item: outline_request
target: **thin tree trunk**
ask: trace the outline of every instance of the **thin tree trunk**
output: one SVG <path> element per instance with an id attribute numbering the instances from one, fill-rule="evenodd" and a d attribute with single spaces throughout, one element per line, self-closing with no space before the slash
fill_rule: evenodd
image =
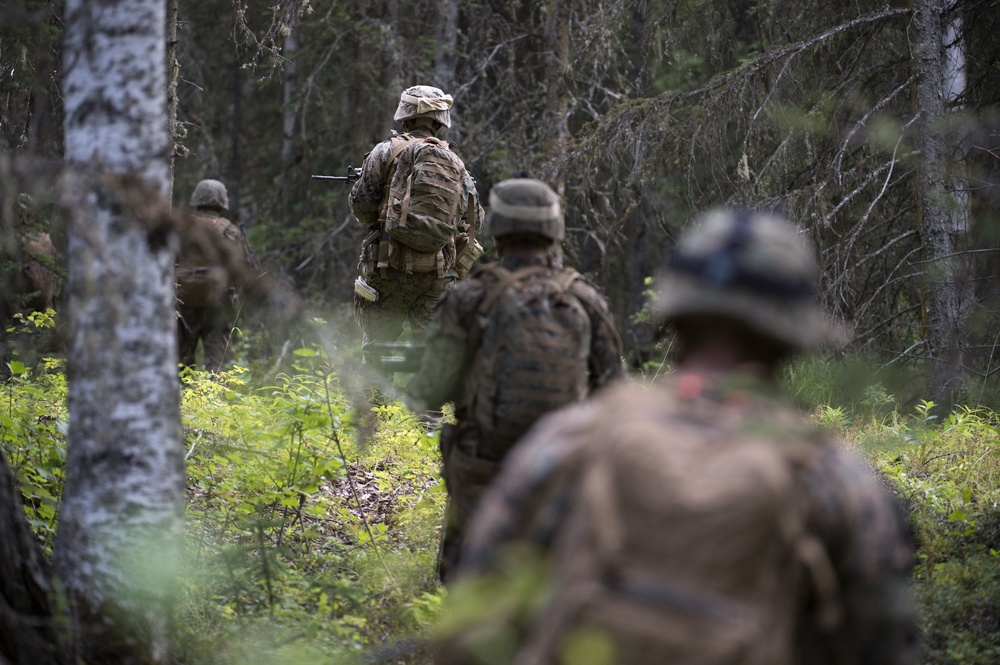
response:
<path id="1" fill-rule="evenodd" d="M 170 152 L 168 165 L 169 169 L 166 198 L 171 201 L 174 178 L 175 157 L 178 153 L 177 147 L 180 137 L 178 133 L 177 116 L 178 105 L 177 86 L 180 66 L 176 56 L 177 48 L 177 15 L 178 9 L 177 0 L 166 0 L 166 56 L 167 78 L 167 111 L 168 131 L 170 139 Z"/>
<path id="2" fill-rule="evenodd" d="M 924 247 L 924 309 L 925 337 L 932 362 L 928 386 L 932 399 L 946 405 L 964 388 L 963 339 L 968 301 L 968 288 L 961 265 L 961 256 L 968 230 L 968 201 L 954 177 L 951 167 L 957 155 L 952 135 L 947 130 L 946 114 L 956 85 L 964 88 L 964 60 L 953 57 L 962 50 L 959 42 L 946 43 L 948 31 L 943 19 L 944 11 L 951 0 L 914 0 L 912 5 L 914 14 L 913 53 L 917 83 L 915 95 L 916 111 L 920 118 L 916 134 L 916 143 L 920 153 L 919 188 L 920 229 Z"/>
<path id="3" fill-rule="evenodd" d="M 544 126 L 548 128 L 548 134 L 544 143 L 545 157 L 550 164 L 560 164 L 564 161 L 569 141 L 568 117 L 570 105 L 570 98 L 567 82 L 570 69 L 570 20 L 572 12 L 572 0 L 547 0 L 546 31 L 549 48 L 546 82 L 547 98 Z M 565 178 L 561 174 L 555 182 L 550 183 L 561 196 L 565 194 Z"/>
<path id="4" fill-rule="evenodd" d="M 292 205 L 295 199 L 295 186 L 291 170 L 296 153 L 295 127 L 298 110 L 298 99 L 299 95 L 297 55 L 299 46 L 300 22 L 297 13 L 293 17 L 293 24 L 289 26 L 289 31 L 284 41 L 283 55 L 288 61 L 284 69 L 283 98 L 282 149 L 281 153 L 283 169 L 282 192 L 282 215 L 285 228 L 290 228 L 292 224 Z"/>
<path id="5" fill-rule="evenodd" d="M 166 0 L 67 0 L 64 55 L 65 153 L 68 171 L 64 203 L 71 214 L 68 244 L 70 344 L 67 369 L 70 420 L 66 478 L 53 563 L 68 599 L 77 635 L 76 656 L 89 663 L 163 663 L 168 662 L 171 604 L 182 533 L 184 474 L 180 436 L 173 264 L 174 235 L 166 216 L 171 143 L 166 112 Z"/>

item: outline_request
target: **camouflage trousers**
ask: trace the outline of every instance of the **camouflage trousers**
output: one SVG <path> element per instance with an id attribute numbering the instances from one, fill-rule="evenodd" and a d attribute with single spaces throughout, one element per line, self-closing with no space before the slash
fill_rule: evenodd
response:
<path id="1" fill-rule="evenodd" d="M 372 342 L 392 342 L 398 340 L 404 329 L 404 323 L 408 321 L 415 342 L 420 341 L 432 317 L 438 300 L 443 293 L 454 286 L 457 278 L 453 276 L 437 277 L 436 273 L 409 274 L 389 269 L 384 277 L 378 273 L 368 276 L 367 281 L 379 294 L 378 302 L 373 303 L 355 296 L 355 313 L 356 319 L 363 332 L 363 347 Z"/>
<path id="2" fill-rule="evenodd" d="M 481 498 L 499 472 L 501 459 L 480 456 L 477 449 L 480 437 L 475 425 L 461 422 L 457 425 L 446 424 L 441 428 L 440 443 L 443 466 L 443 475 L 448 496 L 438 562 L 438 575 L 443 583 L 454 573 L 459 562 L 464 534 Z"/>
<path id="3" fill-rule="evenodd" d="M 220 371 L 231 355 L 229 351 L 230 334 L 233 327 L 233 316 L 232 307 L 225 303 L 196 308 L 180 306 L 178 313 L 178 330 L 179 362 L 184 365 L 191 366 L 195 365 L 196 353 L 199 340 L 203 343 L 205 368 L 211 371 Z"/>

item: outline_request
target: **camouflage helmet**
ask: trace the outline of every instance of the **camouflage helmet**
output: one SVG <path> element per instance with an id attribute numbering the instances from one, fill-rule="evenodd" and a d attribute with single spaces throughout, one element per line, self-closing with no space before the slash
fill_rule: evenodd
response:
<path id="1" fill-rule="evenodd" d="M 418 85 L 406 89 L 401 93 L 400 100 L 393 119 L 398 122 L 419 117 L 428 117 L 447 127 L 451 127 L 450 109 L 454 103 L 451 96 L 444 93 L 441 89 L 432 86 Z"/>
<path id="2" fill-rule="evenodd" d="M 516 178 L 503 181 L 492 186 L 489 197 L 489 212 L 487 218 L 488 233 L 495 238 L 515 234 L 536 235 L 541 236 L 555 242 L 561 241 L 564 236 L 564 223 L 558 195 L 546 184 L 538 180 L 527 178 Z"/>
<path id="3" fill-rule="evenodd" d="M 205 179 L 198 183 L 192 195 L 190 202 L 191 207 L 214 207 L 223 210 L 228 210 L 228 195 L 226 187 L 222 182 L 212 179 Z"/>
<path id="4" fill-rule="evenodd" d="M 696 316 L 719 316 L 739 321 L 757 333 L 784 343 L 797 350 L 811 350 L 830 342 L 838 341 L 841 333 L 819 304 L 816 288 L 818 269 L 812 250 L 797 231 L 784 219 L 771 215 L 738 210 L 713 210 L 704 215 L 680 241 L 666 275 L 659 282 L 653 312 L 660 320 L 669 322 Z"/>

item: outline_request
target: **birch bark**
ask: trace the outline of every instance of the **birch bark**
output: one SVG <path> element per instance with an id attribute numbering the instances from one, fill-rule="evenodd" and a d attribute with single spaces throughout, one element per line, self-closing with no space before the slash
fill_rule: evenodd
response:
<path id="1" fill-rule="evenodd" d="M 71 215 L 68 240 L 70 344 L 68 364 L 70 423 L 66 481 L 53 562 L 69 602 L 78 638 L 76 651 L 85 662 L 168 662 L 170 602 L 182 531 L 184 476 L 180 432 L 173 280 L 173 232 L 154 223 L 167 201 L 171 140 L 168 132 L 164 0 L 66 0 L 64 49 L 65 155 L 69 173 L 63 199 Z"/>
<path id="2" fill-rule="evenodd" d="M 963 367 L 963 338 L 969 301 L 969 286 L 962 268 L 962 256 L 969 223 L 969 203 L 956 165 L 962 164 L 954 134 L 948 130 L 947 114 L 951 106 L 964 91 L 964 53 L 957 26 L 945 20 L 945 12 L 954 0 L 913 0 L 913 60 L 917 83 L 914 100 L 919 119 L 915 141 L 921 157 L 918 178 L 920 227 L 924 252 L 923 272 L 925 296 L 924 308 L 925 338 L 932 362 L 929 386 L 932 398 L 940 403 L 950 402 L 964 387 L 966 373 Z"/>

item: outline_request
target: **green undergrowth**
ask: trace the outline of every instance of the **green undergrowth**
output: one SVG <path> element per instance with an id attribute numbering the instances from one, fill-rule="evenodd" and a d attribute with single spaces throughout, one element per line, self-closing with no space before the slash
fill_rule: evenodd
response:
<path id="1" fill-rule="evenodd" d="M 182 376 L 182 417 L 187 469 L 187 563 L 178 598 L 178 663 L 201 663 L 429 662 L 422 639 L 440 618 L 444 593 L 433 576 L 445 495 L 440 480 L 436 434 L 398 402 L 383 396 L 381 406 L 369 407 L 341 382 L 353 379 L 318 350 L 299 349 L 284 373 L 272 374 L 263 386 L 242 366 L 220 374 L 186 371 Z M 919 610 L 925 664 L 1000 663 L 1000 416 L 990 409 L 961 407 L 942 417 L 930 402 L 896 398 L 896 385 L 813 362 L 794 366 L 784 381 L 789 391 L 823 424 L 838 431 L 847 444 L 866 457 L 908 514 L 916 547 L 913 590 Z M 66 385 L 62 360 L 48 359 L 29 366 L 14 358 L 7 363 L 0 412 L 0 444 L 19 481 L 28 518 L 46 552 L 51 552 L 65 457 Z"/>
<path id="2" fill-rule="evenodd" d="M 912 590 L 918 606 L 923 662 L 929 665 L 986 665 L 1000 662 L 1000 429 L 1000 413 L 983 407 L 959 406 L 943 417 L 933 402 L 917 399 L 908 393 L 918 381 L 904 372 L 872 373 L 862 361 L 834 363 L 823 359 L 811 359 L 792 366 L 784 382 L 793 396 L 810 409 L 817 422 L 840 432 L 846 444 L 868 459 L 907 515 L 916 551 Z"/>
<path id="3" fill-rule="evenodd" d="M 411 412 L 395 402 L 358 411 L 348 402 L 323 354 L 302 348 L 298 353 L 294 372 L 278 375 L 272 385 L 251 388 L 239 368 L 213 378 L 195 373 L 185 376 L 182 408 L 188 452 L 188 537 L 191 575 L 184 580 L 180 624 L 186 633 L 184 662 L 238 663 L 348 661 L 386 643 L 411 644 L 402 640 L 420 637 L 437 617 L 442 595 L 434 577 L 436 547 L 444 501 L 436 454 L 437 440 Z"/>

